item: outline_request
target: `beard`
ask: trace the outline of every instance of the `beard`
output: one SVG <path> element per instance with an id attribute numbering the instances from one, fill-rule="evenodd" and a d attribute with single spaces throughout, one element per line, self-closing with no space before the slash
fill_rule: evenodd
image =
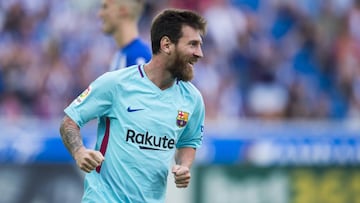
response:
<path id="1" fill-rule="evenodd" d="M 175 58 L 173 62 L 170 66 L 169 70 L 173 77 L 179 80 L 187 82 L 192 80 L 194 76 L 193 68 L 189 63 L 190 61 L 194 61 L 185 56 L 181 55 L 177 50 Z"/>

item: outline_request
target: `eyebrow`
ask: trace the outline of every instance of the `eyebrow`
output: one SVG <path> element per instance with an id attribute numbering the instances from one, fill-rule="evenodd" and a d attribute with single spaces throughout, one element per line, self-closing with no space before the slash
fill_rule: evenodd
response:
<path id="1" fill-rule="evenodd" d="M 203 43 L 203 41 L 201 40 L 190 40 L 189 43 L 196 43 L 202 45 Z"/>

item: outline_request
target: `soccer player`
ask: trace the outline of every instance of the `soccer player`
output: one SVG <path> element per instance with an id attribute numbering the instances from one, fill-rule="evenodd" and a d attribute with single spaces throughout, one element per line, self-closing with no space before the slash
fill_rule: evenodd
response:
<path id="1" fill-rule="evenodd" d="M 115 70 L 137 64 L 143 64 L 147 62 L 151 59 L 151 51 L 148 45 L 139 37 L 138 22 L 142 14 L 144 7 L 144 0 L 102 0 L 101 7 L 97 15 L 103 20 L 102 29 L 104 33 L 112 36 L 116 42 L 118 50 L 114 55 L 111 62 L 109 71 Z"/>
<path id="2" fill-rule="evenodd" d="M 84 180 L 85 189 L 82 202 L 113 202 L 152 203 L 164 202 L 168 173 L 173 157 L 176 163 L 171 168 L 177 188 L 184 188 L 188 186 L 191 177 L 190 169 L 196 154 L 196 150 L 202 143 L 203 130 L 205 113 L 203 99 L 196 87 L 190 82 L 193 77 L 194 64 L 203 57 L 202 46 L 202 38 L 206 30 L 206 23 L 204 18 L 192 11 L 186 10 L 166 9 L 160 13 L 153 19 L 151 27 L 152 57 L 149 63 L 105 73 L 90 84 L 88 88 L 69 105 L 64 111 L 65 115 L 60 127 L 60 131 L 63 142 L 75 160 L 78 167 L 87 173 Z M 97 143 L 94 150 L 87 148 L 83 145 L 80 129 L 89 121 L 98 117 Z"/>

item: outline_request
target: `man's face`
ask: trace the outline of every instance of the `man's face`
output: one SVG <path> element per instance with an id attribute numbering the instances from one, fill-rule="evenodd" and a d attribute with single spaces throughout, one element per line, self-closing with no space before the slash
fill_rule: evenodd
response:
<path id="1" fill-rule="evenodd" d="M 101 6 L 98 12 L 98 15 L 99 17 L 102 21 L 102 29 L 105 34 L 109 34 L 109 35 L 113 34 L 116 30 L 116 24 L 118 16 L 119 8 L 115 1 L 113 0 L 102 0 L 101 2 Z"/>
<path id="2" fill-rule="evenodd" d="M 203 57 L 203 54 L 201 46 L 202 44 L 202 39 L 199 31 L 194 29 L 189 26 L 183 26 L 182 31 L 182 36 L 176 45 L 173 53 L 172 62 L 169 69 L 173 76 L 179 80 L 188 81 L 192 80 L 194 75 L 193 71 L 194 65 L 198 59 Z"/>

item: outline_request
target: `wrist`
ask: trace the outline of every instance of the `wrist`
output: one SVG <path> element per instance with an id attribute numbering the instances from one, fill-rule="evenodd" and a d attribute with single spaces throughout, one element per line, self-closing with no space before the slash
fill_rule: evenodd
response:
<path id="1" fill-rule="evenodd" d="M 73 149 L 72 156 L 73 154 L 74 159 L 76 159 L 79 154 L 80 154 L 85 150 L 87 149 L 83 146 L 79 146 L 79 147 Z"/>

